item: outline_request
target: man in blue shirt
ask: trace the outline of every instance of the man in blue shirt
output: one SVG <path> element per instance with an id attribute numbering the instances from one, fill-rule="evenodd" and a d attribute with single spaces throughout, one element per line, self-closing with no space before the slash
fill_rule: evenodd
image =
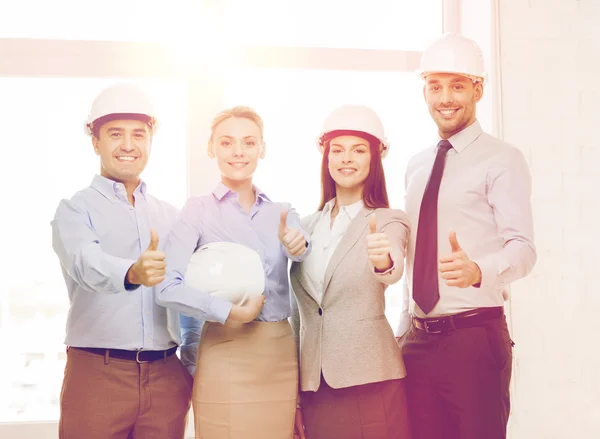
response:
<path id="1" fill-rule="evenodd" d="M 85 127 L 92 140 L 94 151 L 100 157 L 101 173 L 93 178 L 90 186 L 76 193 L 71 199 L 60 201 L 52 225 L 54 250 L 59 257 L 70 301 L 66 335 L 67 361 L 61 396 L 60 439 L 135 439 L 139 438 L 182 439 L 191 398 L 192 378 L 175 354 L 180 341 L 179 314 L 156 304 L 154 286 L 163 281 L 166 267 L 165 255 L 160 249 L 178 212 L 174 207 L 151 196 L 140 176 L 148 161 L 156 120 L 151 102 L 143 92 L 131 84 L 120 84 L 103 90 L 94 102 Z"/>

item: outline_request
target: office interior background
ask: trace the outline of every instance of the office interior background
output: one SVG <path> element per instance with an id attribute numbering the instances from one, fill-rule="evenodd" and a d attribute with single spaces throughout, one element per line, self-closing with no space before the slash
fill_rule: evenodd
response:
<path id="1" fill-rule="evenodd" d="M 314 143 L 325 117 L 336 106 L 352 103 L 371 105 L 381 117 L 392 148 L 384 163 L 392 207 L 403 208 L 404 173 L 409 157 L 434 142 L 437 134 L 422 97 L 422 83 L 415 73 L 423 50 L 443 32 L 456 31 L 476 40 L 483 49 L 488 75 L 484 98 L 477 110 L 483 129 L 523 150 L 533 176 L 533 204 L 538 261 L 532 275 L 513 284 L 506 308 L 514 346 L 510 439 L 600 437 L 600 364 L 598 318 L 600 299 L 597 283 L 600 240 L 600 136 L 596 133 L 600 102 L 600 0 L 205 0 L 201 1 L 105 0 L 98 2 L 75 0 L 0 2 L 0 187 L 2 191 L 0 314 L 0 438 L 56 439 L 60 389 L 66 355 L 63 343 L 68 300 L 57 257 L 52 252 L 50 223 L 59 200 L 88 185 L 100 166 L 82 126 L 93 99 L 102 88 L 117 81 L 133 81 L 148 90 L 161 117 L 148 168 L 143 175 L 151 192 L 180 208 L 188 196 L 209 193 L 219 177 L 215 163 L 205 155 L 211 118 L 221 109 L 238 104 L 253 106 L 264 119 L 267 156 L 259 165 L 255 183 L 274 200 L 290 201 L 302 216 L 315 211 L 319 200 L 320 156 Z M 399 318 L 400 284 L 387 290 L 387 315 L 393 326 Z"/>

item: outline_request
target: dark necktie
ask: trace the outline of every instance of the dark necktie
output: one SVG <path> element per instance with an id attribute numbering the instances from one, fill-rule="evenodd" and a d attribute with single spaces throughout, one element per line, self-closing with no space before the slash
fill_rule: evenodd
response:
<path id="1" fill-rule="evenodd" d="M 428 315 L 439 300 L 438 267 L 438 220 L 437 216 L 438 196 L 447 153 L 452 146 L 448 140 L 441 140 L 437 146 L 437 154 L 422 199 L 418 224 L 413 271 L 413 298 L 423 312 Z"/>

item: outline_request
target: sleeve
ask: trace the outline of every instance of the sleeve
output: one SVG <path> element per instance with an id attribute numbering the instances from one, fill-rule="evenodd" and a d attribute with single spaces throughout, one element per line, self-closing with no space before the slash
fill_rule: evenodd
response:
<path id="1" fill-rule="evenodd" d="M 296 349 L 298 362 L 298 375 L 300 378 L 300 323 L 301 325 L 300 317 L 299 308 L 295 294 L 291 285 L 290 286 L 290 295 L 291 315 L 289 319 L 290 324 L 293 330 L 293 334 L 296 345 Z M 297 408 L 301 403 L 301 396 L 300 379 L 298 379 Z"/>
<path id="2" fill-rule="evenodd" d="M 93 228 L 86 210 L 71 200 L 62 200 L 59 205 L 52 223 L 52 244 L 63 268 L 68 274 L 79 286 L 95 293 L 114 294 L 126 292 L 132 288 L 126 288 L 125 281 L 126 274 L 135 261 L 110 255 L 103 250 L 99 237 Z"/>
<path id="3" fill-rule="evenodd" d="M 402 285 L 401 311 L 398 325 L 394 335 L 398 338 L 402 337 L 408 330 L 411 325 L 411 317 L 409 313 L 409 305 L 410 299 L 408 285 L 405 279 Z"/>
<path id="4" fill-rule="evenodd" d="M 310 215 L 305 216 L 300 219 L 300 226 L 302 230 L 307 231 L 307 235 L 308 234 L 308 230 L 312 227 L 316 220 L 318 220 L 320 212 L 317 212 Z"/>
<path id="5" fill-rule="evenodd" d="M 310 238 L 310 236 L 302 226 L 299 214 L 296 211 L 291 205 L 287 204 L 285 206 L 288 212 L 286 224 L 288 228 L 295 228 L 300 230 L 304 237 L 307 245 L 306 251 L 301 255 L 297 257 L 291 255 L 287 250 L 283 244 L 280 244 L 284 250 L 287 257 L 292 261 L 297 262 L 301 262 L 309 255 L 312 248 Z"/>
<path id="6" fill-rule="evenodd" d="M 523 154 L 515 148 L 511 148 L 511 152 L 506 159 L 494 166 L 488 174 L 487 183 L 487 190 L 488 202 L 492 207 L 499 235 L 504 241 L 503 247 L 498 251 L 474 260 L 481 270 L 482 277 L 479 286 L 486 289 L 492 289 L 501 288 L 506 285 L 529 274 L 535 264 L 537 257 L 535 246 L 533 240 L 533 224 L 531 202 L 531 175 Z"/>
<path id="7" fill-rule="evenodd" d="M 180 322 L 182 342 L 180 349 L 180 353 L 181 361 L 191 375 L 194 376 L 195 372 L 198 346 L 202 329 L 204 322 L 203 320 L 183 315 L 180 315 Z"/>
<path id="8" fill-rule="evenodd" d="M 293 330 L 295 340 L 298 348 L 299 346 L 300 322 L 299 308 L 296 297 L 294 293 L 291 284 L 290 286 L 290 297 L 291 315 L 289 319 L 290 324 Z"/>
<path id="9" fill-rule="evenodd" d="M 210 321 L 225 322 L 233 305 L 225 300 L 211 295 L 207 292 L 197 290 L 186 285 L 184 276 L 188 265 L 202 235 L 202 215 L 206 213 L 201 200 L 197 198 L 192 198 L 187 201 L 178 218 L 174 223 L 166 243 L 164 251 L 166 255 L 167 268 L 164 282 L 156 286 L 156 300 L 159 305 L 173 309 L 188 316 Z"/>
<path id="10" fill-rule="evenodd" d="M 378 232 L 386 233 L 391 245 L 390 254 L 393 264 L 391 268 L 381 273 L 376 272 L 373 264 L 369 261 L 368 263 L 371 271 L 377 280 L 388 285 L 394 284 L 400 280 L 404 271 L 404 259 L 406 255 L 406 248 L 410 231 L 409 221 L 407 215 L 403 212 L 399 210 L 389 210 L 393 213 L 388 217 L 381 227 L 378 223 Z"/>

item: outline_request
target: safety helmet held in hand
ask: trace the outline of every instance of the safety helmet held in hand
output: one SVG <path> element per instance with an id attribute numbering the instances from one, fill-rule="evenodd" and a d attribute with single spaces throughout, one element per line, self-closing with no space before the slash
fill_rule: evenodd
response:
<path id="1" fill-rule="evenodd" d="M 379 145 L 382 158 L 388 155 L 389 149 L 389 144 L 384 135 L 384 129 L 381 121 L 374 110 L 366 106 L 358 105 L 347 105 L 335 109 L 325 120 L 322 131 L 317 140 L 318 146 L 321 154 L 324 150 L 325 143 L 335 137 L 343 135 L 353 135 L 364 138 L 369 141 Z"/>
<path id="2" fill-rule="evenodd" d="M 481 49 L 474 41 L 456 33 L 446 33 L 430 45 L 422 54 L 420 68 L 418 72 L 423 79 L 430 74 L 437 73 L 453 73 L 466 76 L 476 82 L 484 82 L 486 78 L 483 55 Z"/>
<path id="3" fill-rule="evenodd" d="M 96 124 L 102 124 L 114 119 L 130 119 L 141 120 L 149 125 L 154 133 L 157 125 L 155 110 L 149 97 L 139 88 L 132 84 L 126 83 L 122 83 L 104 89 L 96 98 L 93 103 L 91 110 L 84 124 L 84 128 L 86 133 L 91 136 L 93 135 L 92 127 Z"/>
<path id="4" fill-rule="evenodd" d="M 265 291 L 265 278 L 263 265 L 257 252 L 243 245 L 231 242 L 214 242 L 200 246 L 192 256 L 185 274 L 185 283 L 192 288 L 202 291 L 236 304 L 242 303 L 245 299 L 260 295 Z"/>

